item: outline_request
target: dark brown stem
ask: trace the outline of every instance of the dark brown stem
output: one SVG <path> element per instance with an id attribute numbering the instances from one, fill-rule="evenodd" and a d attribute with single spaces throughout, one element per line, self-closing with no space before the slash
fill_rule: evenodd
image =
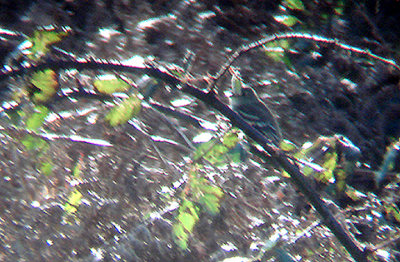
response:
<path id="1" fill-rule="evenodd" d="M 239 128 L 252 139 L 264 148 L 264 149 L 285 171 L 289 173 L 293 182 L 300 191 L 306 196 L 308 200 L 321 216 L 323 223 L 327 226 L 356 261 L 367 261 L 368 252 L 359 248 L 338 222 L 316 192 L 311 189 L 304 176 L 296 164 L 284 153 L 275 147 L 270 146 L 270 142 L 265 136 L 250 125 L 246 121 L 218 99 L 212 91 L 206 92 L 200 90 L 187 83 L 183 83 L 177 78 L 169 73 L 154 67 L 134 67 L 121 64 L 90 60 L 91 61 L 65 61 L 49 60 L 29 67 L 21 68 L 15 70 L 0 72 L 0 81 L 9 77 L 13 77 L 49 68 L 56 70 L 61 69 L 69 69 L 74 68 L 80 70 L 86 70 L 88 69 L 114 71 L 132 73 L 147 74 L 163 81 L 187 94 L 191 95 L 218 111 L 230 120 L 233 125 Z"/>

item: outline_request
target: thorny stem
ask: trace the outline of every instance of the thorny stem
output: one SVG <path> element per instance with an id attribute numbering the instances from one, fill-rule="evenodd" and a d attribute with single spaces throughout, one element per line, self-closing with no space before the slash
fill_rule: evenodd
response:
<path id="1" fill-rule="evenodd" d="M 262 134 L 249 124 L 240 116 L 219 100 L 216 97 L 212 91 L 206 93 L 186 83 L 181 90 L 186 93 L 191 95 L 217 110 L 230 120 L 232 124 L 240 129 L 253 140 L 263 147 L 266 152 L 275 160 L 276 160 L 283 169 L 290 174 L 292 181 L 301 192 L 306 196 L 308 200 L 321 216 L 322 218 L 322 222 L 328 227 L 354 259 L 361 262 L 369 261 L 367 259 L 368 252 L 364 250 L 361 250 L 346 232 L 319 196 L 318 193 L 311 189 L 303 174 L 295 163 L 289 159 L 287 155 L 277 148 L 270 146 L 269 140 Z"/>
<path id="2" fill-rule="evenodd" d="M 280 150 L 274 147 L 270 146 L 268 139 L 253 127 L 246 122 L 237 114 L 219 100 L 217 98 L 212 91 L 208 92 L 204 92 L 194 87 L 187 83 L 183 83 L 177 78 L 168 72 L 152 66 L 144 67 L 138 67 L 98 60 L 72 60 L 68 61 L 58 60 L 48 60 L 31 66 L 21 67 L 17 69 L 5 70 L 0 71 L 0 81 L 12 77 L 19 76 L 49 68 L 56 70 L 74 68 L 80 70 L 102 70 L 144 74 L 160 79 L 170 85 L 180 89 L 182 91 L 195 97 L 220 112 L 229 119 L 233 125 L 238 127 L 256 142 L 262 146 L 266 152 L 282 166 L 291 176 L 292 181 L 305 196 L 321 216 L 323 222 L 333 233 L 356 261 L 367 261 L 368 252 L 359 248 L 352 240 L 335 218 L 316 192 L 309 187 L 304 176 L 296 164 L 292 161 Z M 322 42 L 336 45 L 343 49 L 368 56 L 393 66 L 400 71 L 400 68 L 395 61 L 381 57 L 372 53 L 368 50 L 350 46 L 340 42 L 336 39 L 327 38 L 309 34 L 301 33 L 286 33 L 278 35 L 273 35 L 245 46 L 237 50 L 217 74 L 212 85 L 213 87 L 219 79 L 230 67 L 239 56 L 253 49 L 273 41 L 290 38 L 296 38 L 309 39 L 313 41 Z"/>
<path id="3" fill-rule="evenodd" d="M 321 216 L 323 222 L 333 233 L 356 261 L 367 261 L 367 253 L 359 248 L 351 239 L 349 235 L 346 233 L 316 192 L 311 189 L 305 181 L 304 176 L 296 165 L 283 153 L 279 150 L 269 145 L 268 139 L 253 127 L 246 122 L 237 114 L 215 97 L 214 92 L 204 92 L 194 87 L 187 83 L 183 84 L 179 79 L 167 72 L 164 72 L 154 67 L 135 67 L 118 64 L 112 64 L 100 61 L 60 61 L 50 60 L 33 66 L 22 68 L 17 70 L 0 73 L 0 80 L 12 76 L 16 76 L 49 68 L 55 69 L 69 69 L 74 68 L 82 70 L 91 69 L 117 71 L 122 72 L 147 74 L 153 77 L 160 79 L 168 84 L 177 88 L 179 87 L 181 91 L 193 96 L 220 112 L 229 119 L 233 125 L 238 127 L 256 142 L 260 144 L 291 176 L 292 181 L 307 198 Z"/>
<path id="4" fill-rule="evenodd" d="M 232 54 L 226 63 L 222 67 L 215 76 L 213 82 L 209 86 L 212 90 L 219 80 L 228 70 L 235 61 L 242 55 L 253 49 L 260 47 L 268 43 L 273 42 L 278 40 L 294 38 L 299 39 L 306 39 L 317 42 L 321 42 L 335 45 L 345 50 L 349 50 L 349 51 L 363 55 L 365 55 L 382 62 L 390 65 L 400 71 L 400 66 L 393 60 L 382 57 L 373 53 L 369 50 L 356 47 L 341 42 L 335 38 L 329 38 L 321 36 L 308 33 L 291 32 L 289 33 L 275 34 L 264 38 L 260 40 L 244 45 Z"/>

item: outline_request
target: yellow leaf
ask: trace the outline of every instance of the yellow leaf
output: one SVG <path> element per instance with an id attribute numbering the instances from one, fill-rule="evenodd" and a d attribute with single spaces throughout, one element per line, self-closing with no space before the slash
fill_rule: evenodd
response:
<path id="1" fill-rule="evenodd" d="M 75 189 L 75 190 L 71 192 L 69 197 L 68 198 L 68 202 L 64 205 L 64 209 L 67 214 L 71 214 L 76 212 L 77 210 L 77 208 L 80 204 L 82 199 L 82 195 L 79 191 Z"/>
<path id="2" fill-rule="evenodd" d="M 125 123 L 140 112 L 141 106 L 141 100 L 135 95 L 131 95 L 131 96 L 122 101 L 121 103 L 117 105 L 107 114 L 105 118 L 110 124 L 112 127 Z"/>
<path id="3" fill-rule="evenodd" d="M 60 41 L 60 40 L 68 34 L 69 30 L 69 28 L 63 28 L 62 32 L 57 30 L 53 27 L 49 28 L 45 28 L 38 30 L 35 31 L 32 37 L 28 38 L 27 40 L 32 43 L 32 47 L 30 49 L 30 54 L 27 56 L 31 59 L 35 61 L 39 60 L 40 58 L 48 52 L 49 48 L 49 46 Z"/>
<path id="4" fill-rule="evenodd" d="M 98 79 L 93 82 L 94 86 L 97 90 L 98 92 L 106 94 L 112 94 L 116 92 L 118 92 L 125 91 L 129 89 L 129 84 L 113 75 L 101 75 L 103 76 L 98 76 Z"/>
<path id="5" fill-rule="evenodd" d="M 38 92 L 33 92 L 33 98 L 34 102 L 38 103 L 45 102 L 51 98 L 54 94 L 56 94 L 58 87 L 57 77 L 56 73 L 52 70 L 51 69 L 47 69 L 42 71 L 34 73 L 32 76 L 31 83 L 37 90 L 38 88 Z"/>

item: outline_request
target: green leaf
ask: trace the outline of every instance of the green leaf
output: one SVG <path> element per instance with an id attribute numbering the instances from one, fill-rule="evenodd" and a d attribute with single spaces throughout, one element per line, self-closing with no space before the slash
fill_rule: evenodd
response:
<path id="1" fill-rule="evenodd" d="M 82 196 L 82 194 L 76 189 L 72 191 L 69 196 L 67 202 L 64 206 L 64 210 L 67 214 L 71 214 L 76 212 L 77 211 L 77 207 L 81 204 Z"/>
<path id="2" fill-rule="evenodd" d="M 206 209 L 211 215 L 215 215 L 219 213 L 219 209 L 220 205 L 219 202 L 219 198 L 216 196 L 211 194 L 207 194 L 200 198 L 199 203 L 206 208 Z"/>
<path id="3" fill-rule="evenodd" d="M 72 173 L 74 177 L 78 178 L 80 177 L 81 163 L 78 161 L 75 166 Z"/>
<path id="4" fill-rule="evenodd" d="M 240 78 L 240 73 L 238 71 L 234 70 L 232 76 L 231 80 L 232 90 L 233 94 L 240 94 L 242 89 L 243 84 Z"/>
<path id="5" fill-rule="evenodd" d="M 47 107 L 40 105 L 36 106 L 35 105 L 34 111 L 35 111 L 26 121 L 26 129 L 32 131 L 37 131 L 43 124 L 45 119 L 50 111 L 49 110 Z"/>
<path id="6" fill-rule="evenodd" d="M 325 158 L 325 160 L 323 164 L 324 171 L 320 177 L 318 178 L 323 182 L 328 183 L 330 180 L 334 178 L 334 173 L 337 166 L 337 153 L 335 152 L 331 153 L 328 153 Z"/>
<path id="7" fill-rule="evenodd" d="M 29 49 L 30 53 L 27 58 L 33 59 L 31 60 L 37 61 L 49 51 L 49 46 L 58 42 L 64 37 L 69 34 L 68 33 L 68 28 L 63 28 L 63 31 L 58 31 L 54 28 L 50 28 L 46 28 L 38 30 L 36 30 L 33 34 L 33 36 L 28 38 L 27 40 L 32 43 L 32 47 Z"/>
<path id="8" fill-rule="evenodd" d="M 173 227 L 174 241 L 182 250 L 186 250 L 188 247 L 188 236 L 189 236 L 184 229 L 182 224 L 174 224 Z"/>
<path id="9" fill-rule="evenodd" d="M 387 204 L 383 206 L 386 213 L 390 215 L 392 219 L 393 219 L 398 223 L 400 223 L 400 211 L 398 207 L 394 204 Z"/>
<path id="10" fill-rule="evenodd" d="M 209 181 L 204 178 L 202 178 L 201 181 L 202 183 L 200 184 L 203 184 L 201 190 L 202 188 L 202 192 L 209 194 L 210 194 L 214 195 L 219 198 L 223 197 L 224 194 L 221 188 L 218 187 L 213 185 L 209 185 Z"/>
<path id="11" fill-rule="evenodd" d="M 220 212 L 219 211 L 220 205 L 220 201 L 224 194 L 221 188 L 220 188 L 216 186 L 208 184 L 210 183 L 206 179 L 202 179 L 203 183 L 199 186 L 199 202 L 210 214 L 215 215 Z"/>
<path id="12" fill-rule="evenodd" d="M 32 76 L 31 83 L 34 87 L 34 88 L 38 89 L 38 92 L 33 91 L 33 101 L 37 103 L 45 102 L 49 100 L 54 94 L 56 94 L 58 87 L 57 75 L 56 74 L 53 70 L 49 69 L 45 69 L 45 70 L 38 72 L 34 73 Z"/>
<path id="13" fill-rule="evenodd" d="M 53 168 L 53 164 L 50 160 L 49 162 L 42 162 L 40 168 L 40 172 L 44 175 L 49 176 L 47 175 L 51 175 Z"/>
<path id="14" fill-rule="evenodd" d="M 191 232 L 192 232 L 193 229 L 196 222 L 196 220 L 194 216 L 192 214 L 188 213 L 182 213 L 178 218 L 180 223 L 181 223 L 186 231 Z"/>
<path id="15" fill-rule="evenodd" d="M 224 136 L 220 142 L 218 139 L 213 139 L 204 143 L 200 144 L 194 154 L 194 159 L 198 159 L 202 157 L 214 165 L 223 165 L 228 159 L 231 160 L 235 159 L 236 161 L 240 161 L 240 151 L 236 147 L 239 141 L 238 135 L 238 131 L 233 131 L 224 135 Z"/>
<path id="16" fill-rule="evenodd" d="M 201 204 L 204 209 L 208 212 L 213 215 L 217 214 L 219 211 L 221 198 L 224 196 L 222 189 L 217 186 L 213 185 L 205 178 L 200 176 L 199 172 L 197 172 L 198 168 L 191 170 L 190 177 L 191 177 L 190 182 L 192 196 L 193 200 Z"/>
<path id="17" fill-rule="evenodd" d="M 274 17 L 278 22 L 287 26 L 290 27 L 298 23 L 299 21 L 295 16 L 287 15 L 279 15 Z"/>
<path id="18" fill-rule="evenodd" d="M 194 153 L 194 159 L 196 160 L 203 156 L 209 151 L 211 150 L 213 146 L 217 143 L 217 140 L 215 139 L 213 139 L 206 142 L 195 144 L 197 145 L 197 149 Z"/>
<path id="19" fill-rule="evenodd" d="M 184 199 L 181 203 L 179 209 L 179 213 L 177 218 L 173 226 L 174 240 L 177 245 L 184 250 L 187 249 L 187 244 L 189 235 L 191 234 L 193 230 L 195 225 L 199 219 L 199 209 L 190 201 Z"/>
<path id="20" fill-rule="evenodd" d="M 105 118 L 110 124 L 112 127 L 125 123 L 140 112 L 141 106 L 141 100 L 135 95 L 131 95 L 131 96 L 123 100 L 120 104 L 115 106 L 106 116 Z"/>
<path id="21" fill-rule="evenodd" d="M 284 139 L 285 140 L 282 140 L 279 147 L 281 147 L 279 148 L 286 152 L 290 152 L 298 149 L 298 147 L 292 142 L 288 140 Z"/>
<path id="22" fill-rule="evenodd" d="M 301 0 L 284 0 L 282 4 L 290 9 L 300 10 L 300 11 L 305 9 L 305 8 Z"/>
<path id="23" fill-rule="evenodd" d="M 231 131 L 224 135 L 223 139 L 222 140 L 223 145 L 224 145 L 230 149 L 234 148 L 238 143 L 239 141 L 238 132 L 236 131 Z"/>
<path id="24" fill-rule="evenodd" d="M 120 92 L 128 90 L 130 87 L 130 85 L 121 79 L 116 77 L 117 76 L 109 74 L 107 75 L 98 76 L 98 77 L 97 81 L 96 79 L 93 84 L 97 91 L 104 94 L 112 94 L 116 92 Z"/>
<path id="25" fill-rule="evenodd" d="M 336 6 L 334 9 L 335 13 L 336 14 L 340 16 L 344 14 L 344 1 L 337 1 Z"/>
<path id="26" fill-rule="evenodd" d="M 43 139 L 30 135 L 26 135 L 21 141 L 21 142 L 25 147 L 28 150 L 43 149 L 46 145 L 47 147 L 47 142 Z"/>
<path id="27" fill-rule="evenodd" d="M 264 46 L 265 54 L 272 59 L 277 62 L 281 62 L 285 63 L 288 68 L 292 67 L 292 64 L 289 58 L 286 53 L 286 49 L 287 51 L 290 47 L 290 45 L 289 41 L 284 39 L 285 40 L 281 40 L 269 43 Z"/>

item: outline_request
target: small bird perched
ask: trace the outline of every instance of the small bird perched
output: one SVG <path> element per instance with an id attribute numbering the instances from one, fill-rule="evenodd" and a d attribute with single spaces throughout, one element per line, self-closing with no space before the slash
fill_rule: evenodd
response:
<path id="1" fill-rule="evenodd" d="M 279 146 L 282 139 L 282 135 L 280 129 L 276 120 L 274 116 L 268 108 L 258 97 L 255 91 L 251 88 L 243 85 L 243 83 L 240 78 L 239 72 L 236 72 L 236 70 L 231 70 L 232 76 L 232 92 L 231 103 L 232 109 L 236 112 L 247 122 L 263 134 L 273 142 L 275 146 Z"/>

